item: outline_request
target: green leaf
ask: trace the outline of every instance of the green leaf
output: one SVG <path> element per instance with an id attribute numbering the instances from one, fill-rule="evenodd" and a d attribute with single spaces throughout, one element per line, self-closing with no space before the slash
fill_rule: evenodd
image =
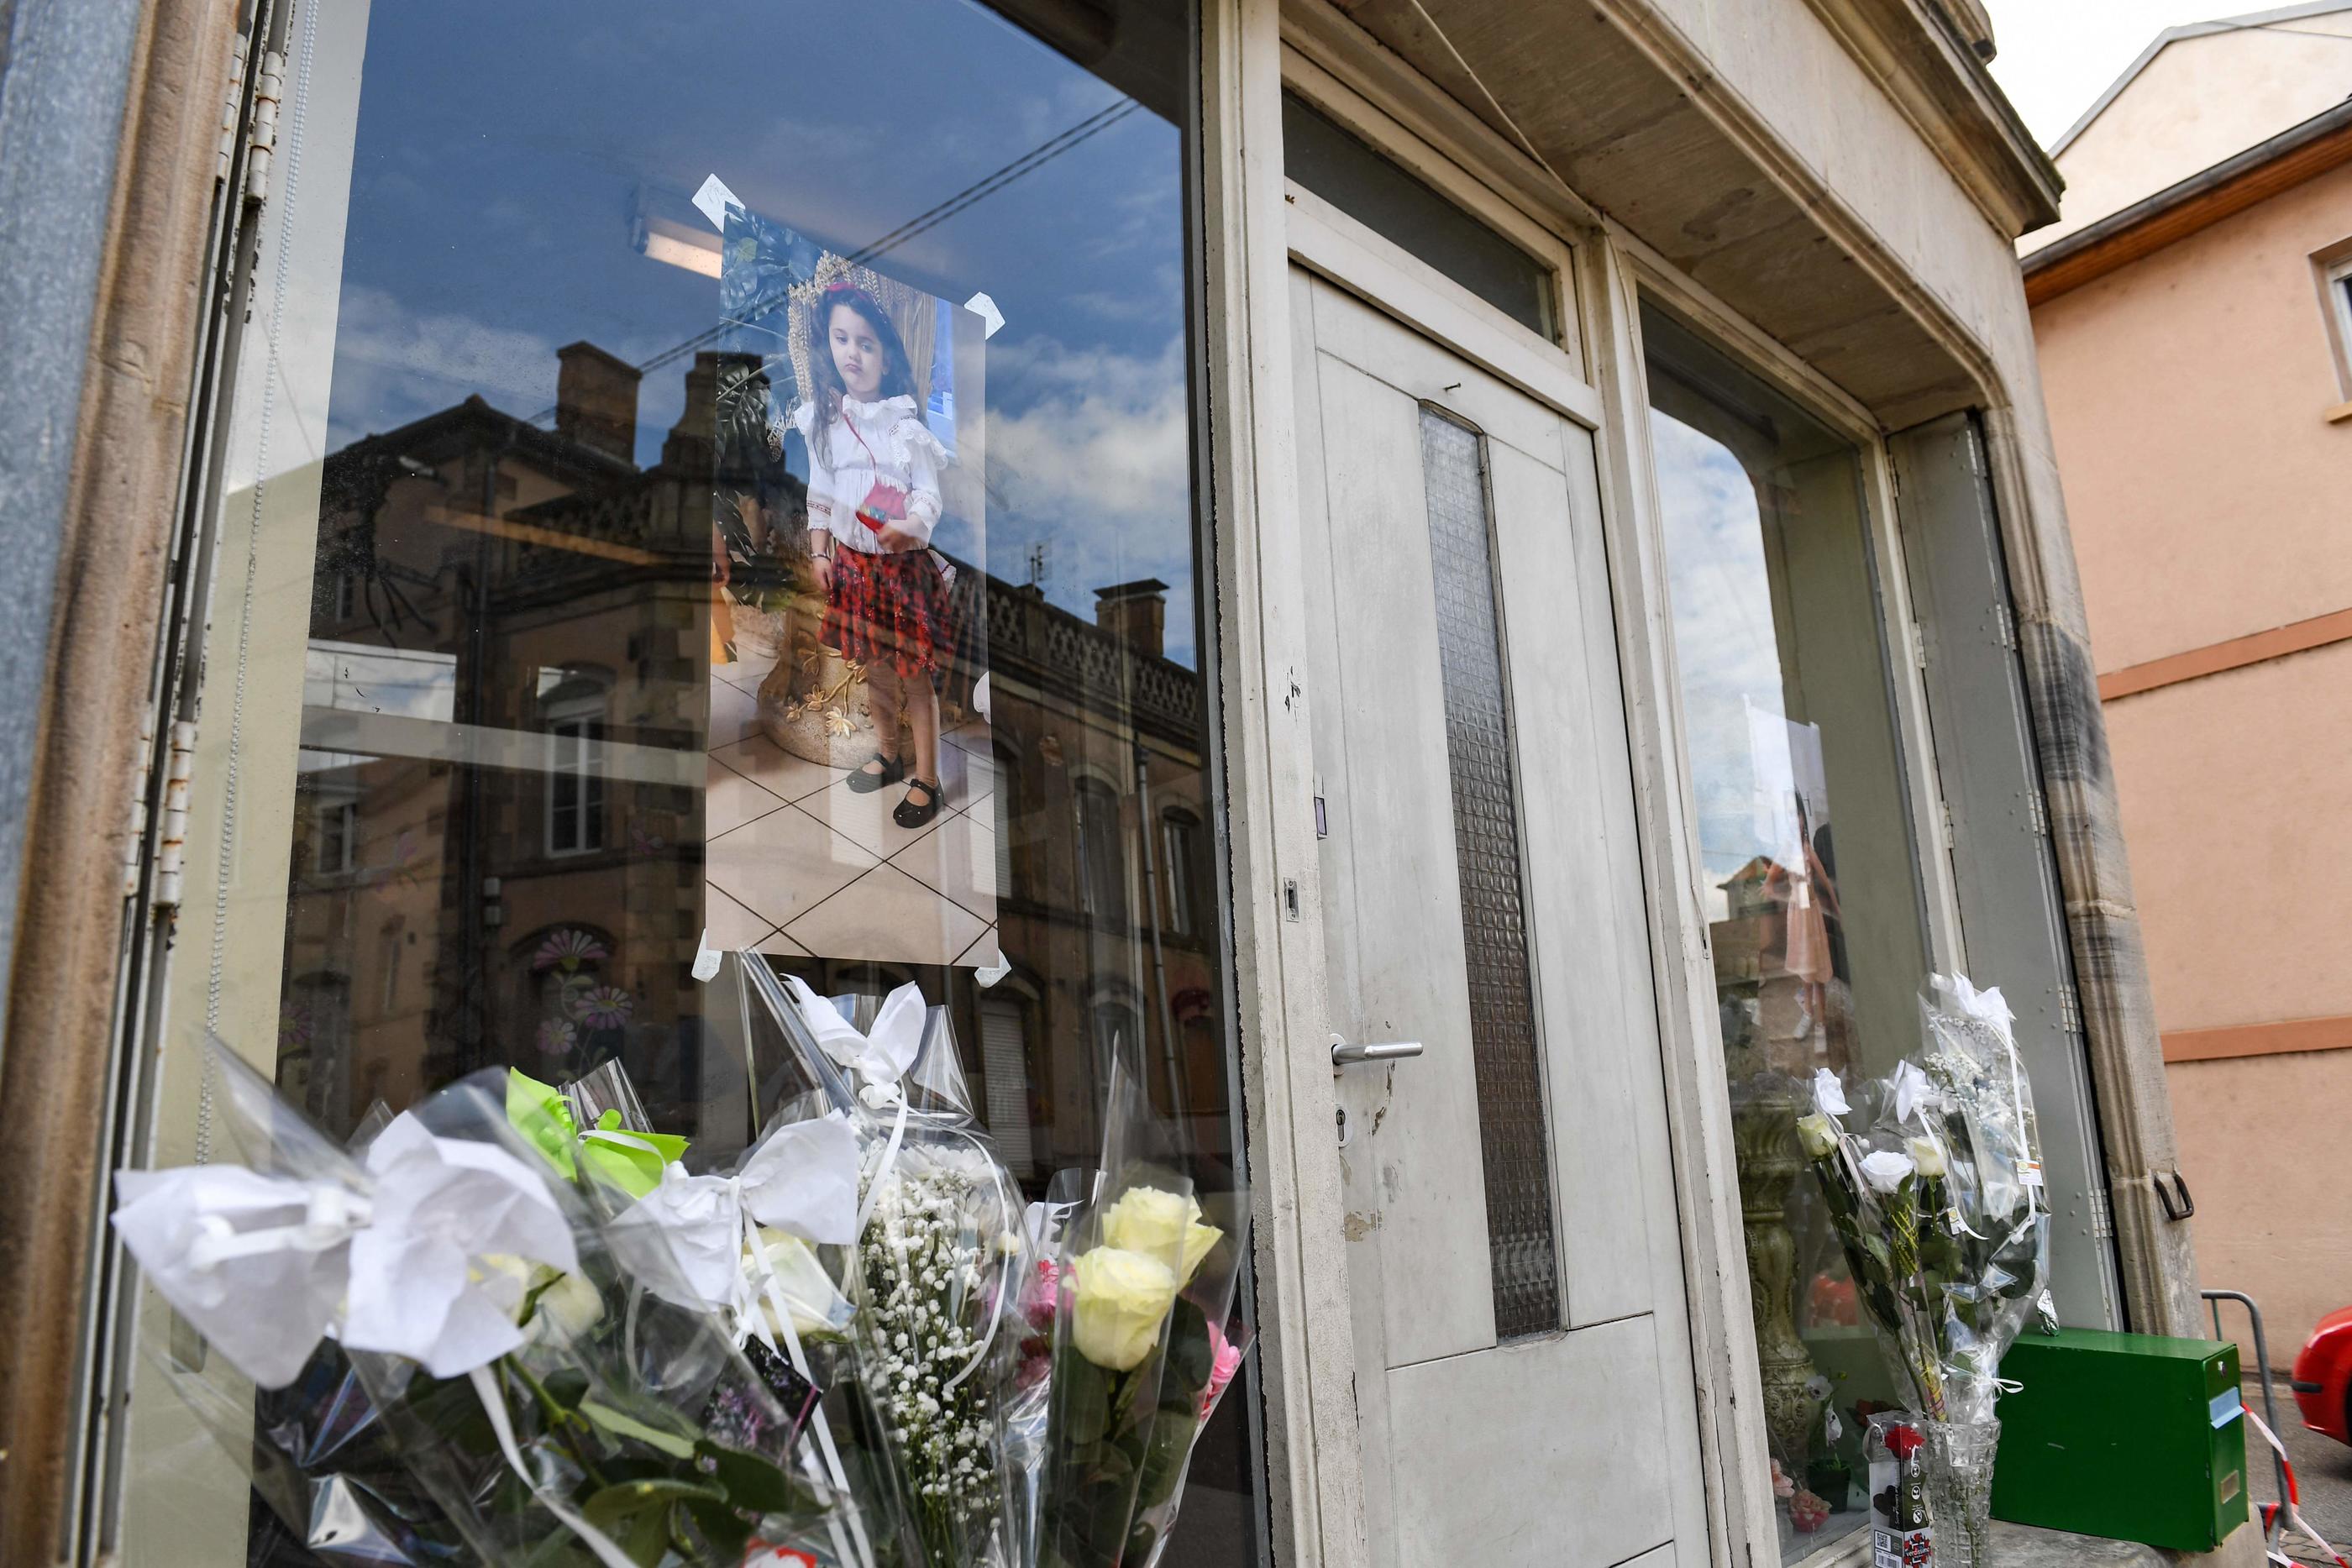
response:
<path id="1" fill-rule="evenodd" d="M 724 1489 L 730 1505 L 757 1513 L 802 1513 L 817 1511 L 821 1507 L 814 1494 L 796 1485 L 782 1469 L 758 1454 L 720 1445 L 706 1439 L 694 1445 L 693 1454 L 709 1463 L 712 1478 Z"/>
<path id="2" fill-rule="evenodd" d="M 609 1432 L 642 1442 L 678 1459 L 688 1459 L 695 1456 L 697 1449 L 693 1440 L 655 1428 L 619 1411 L 584 1398 L 577 1407 L 580 1414 Z"/>
<path id="3" fill-rule="evenodd" d="M 1161 1386 L 1162 1405 L 1196 1407 L 1200 1395 L 1206 1387 L 1213 1369 L 1213 1354 L 1203 1312 L 1194 1302 L 1180 1297 L 1171 1310 L 1169 1340 Z"/>

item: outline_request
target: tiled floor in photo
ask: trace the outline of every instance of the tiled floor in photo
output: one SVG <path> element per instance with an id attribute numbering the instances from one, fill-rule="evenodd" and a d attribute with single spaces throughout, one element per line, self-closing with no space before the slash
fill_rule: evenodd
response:
<path id="1" fill-rule="evenodd" d="M 846 770 L 792 757 L 760 732 L 755 692 L 772 660 L 746 638 L 739 662 L 713 669 L 707 806 L 708 942 L 714 947 L 926 965 L 993 966 L 997 956 L 995 816 L 992 752 L 986 722 L 975 719 L 942 737 L 940 762 L 946 798 L 942 812 L 919 831 L 899 827 L 891 814 L 907 791 L 902 784 L 863 795 L 848 788 Z"/>

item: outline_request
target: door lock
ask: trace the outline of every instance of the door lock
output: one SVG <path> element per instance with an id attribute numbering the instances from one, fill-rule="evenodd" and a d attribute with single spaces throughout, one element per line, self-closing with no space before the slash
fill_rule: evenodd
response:
<path id="1" fill-rule="evenodd" d="M 1337 1032 L 1331 1036 L 1330 1055 L 1335 1074 L 1341 1068 L 1355 1064 L 1391 1061 L 1422 1056 L 1424 1048 L 1420 1041 L 1395 1041 L 1362 1044 L 1351 1044 Z"/>

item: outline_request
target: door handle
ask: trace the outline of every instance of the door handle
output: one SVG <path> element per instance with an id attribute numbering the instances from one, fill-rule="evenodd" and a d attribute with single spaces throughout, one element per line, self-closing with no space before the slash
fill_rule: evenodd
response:
<path id="1" fill-rule="evenodd" d="M 1351 1044 L 1336 1033 L 1331 1036 L 1330 1054 L 1334 1071 L 1353 1064 L 1389 1061 L 1418 1057 L 1423 1054 L 1423 1045 L 1418 1041 L 1397 1041 L 1360 1044 Z"/>

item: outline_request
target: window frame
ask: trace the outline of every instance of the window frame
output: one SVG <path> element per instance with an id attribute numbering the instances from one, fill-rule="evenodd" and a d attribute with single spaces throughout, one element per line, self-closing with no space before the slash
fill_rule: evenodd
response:
<path id="1" fill-rule="evenodd" d="M 550 859 L 563 859 L 598 852 L 607 848 L 605 780 L 598 749 L 608 741 L 609 690 L 599 685 L 597 689 L 558 697 L 542 705 L 541 727 L 549 741 L 543 801 L 543 849 Z M 572 811 L 576 829 L 570 842 L 561 841 L 558 831 L 559 812 Z M 558 787 L 569 783 L 576 789 L 578 799 L 568 807 L 558 804 Z"/>

